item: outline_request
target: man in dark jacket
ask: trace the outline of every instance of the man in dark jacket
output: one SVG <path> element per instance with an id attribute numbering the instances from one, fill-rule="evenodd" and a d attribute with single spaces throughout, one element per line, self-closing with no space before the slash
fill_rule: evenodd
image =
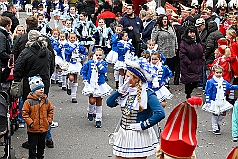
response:
<path id="1" fill-rule="evenodd" d="M 15 15 L 17 11 L 16 9 L 16 5 L 10 4 L 8 4 L 7 9 L 8 10 L 4 12 L 3 11 L 2 16 L 6 16 L 10 18 L 12 20 L 12 24 L 11 29 L 10 29 L 12 33 L 13 33 L 15 29 L 17 26 L 18 24 L 19 26 L 19 21 Z"/>
<path id="2" fill-rule="evenodd" d="M 10 37 L 9 33 L 12 23 L 11 19 L 9 17 L 3 16 L 0 19 L 0 56 L 1 64 L 2 68 L 5 68 L 7 65 L 7 63 L 10 58 L 11 51 L 10 42 Z"/>
<path id="3" fill-rule="evenodd" d="M 137 36 L 142 32 L 143 28 L 143 23 L 141 19 L 137 16 L 134 13 L 135 8 L 134 7 L 132 4 L 128 4 L 126 10 L 127 13 L 123 16 L 119 22 L 120 25 L 121 23 L 123 27 L 123 31 L 126 31 L 128 34 L 128 36 L 131 40 L 132 38 L 132 45 L 134 46 L 136 53 L 136 55 L 140 57 L 141 54 L 139 50 L 139 44 L 138 40 L 141 39 Z"/>

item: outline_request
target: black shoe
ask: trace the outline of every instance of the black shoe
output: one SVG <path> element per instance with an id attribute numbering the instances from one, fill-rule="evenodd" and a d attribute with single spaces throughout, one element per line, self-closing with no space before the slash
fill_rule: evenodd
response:
<path id="1" fill-rule="evenodd" d="M 120 88 L 119 87 L 119 81 L 116 81 L 116 89 Z"/>
<path id="2" fill-rule="evenodd" d="M 55 84 L 55 80 L 51 79 L 51 84 Z"/>
<path id="3" fill-rule="evenodd" d="M 96 114 L 94 112 L 93 117 L 96 118 Z"/>
<path id="4" fill-rule="evenodd" d="M 57 79 L 55 83 L 58 84 L 59 82 Z"/>
<path id="5" fill-rule="evenodd" d="M 52 140 L 46 140 L 46 146 L 49 148 L 54 148 L 54 145 Z"/>
<path id="6" fill-rule="evenodd" d="M 24 148 L 29 149 L 29 145 L 28 141 L 27 141 L 23 143 L 22 146 Z"/>
<path id="7" fill-rule="evenodd" d="M 62 87 L 62 82 L 58 82 L 58 86 L 61 87 Z"/>
<path id="8" fill-rule="evenodd" d="M 96 128 L 101 128 L 102 126 L 101 121 L 96 121 L 96 125 L 95 123 Z"/>
<path id="9" fill-rule="evenodd" d="M 93 114 L 89 114 L 89 112 L 87 117 L 89 121 L 93 121 Z"/>
<path id="10" fill-rule="evenodd" d="M 221 128 L 220 130 L 220 125 L 218 123 L 218 129 L 220 132 Z"/>
<path id="11" fill-rule="evenodd" d="M 72 103 L 77 103 L 77 101 L 74 97 L 72 100 Z"/>
<path id="12" fill-rule="evenodd" d="M 71 95 L 71 89 L 68 89 L 67 87 L 67 94 L 70 95 Z"/>
<path id="13" fill-rule="evenodd" d="M 66 91 L 68 89 L 66 87 L 62 87 L 62 90 Z"/>
<path id="14" fill-rule="evenodd" d="M 214 130 L 214 134 L 217 135 L 221 135 L 220 130 L 216 130 L 215 132 Z"/>

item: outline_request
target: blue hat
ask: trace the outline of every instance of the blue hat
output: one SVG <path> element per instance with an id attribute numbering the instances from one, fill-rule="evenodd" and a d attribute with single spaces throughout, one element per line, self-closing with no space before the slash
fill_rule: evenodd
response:
<path id="1" fill-rule="evenodd" d="M 31 91 L 33 92 L 41 88 L 44 88 L 45 87 L 43 81 L 42 83 L 42 78 L 39 76 L 32 76 L 34 77 L 29 77 L 29 83 Z"/>
<path id="2" fill-rule="evenodd" d="M 155 69 L 154 69 L 152 64 L 151 64 L 144 58 L 140 57 L 140 58 L 135 57 L 125 61 L 127 70 L 131 71 L 133 73 L 143 81 L 141 82 L 145 82 L 152 81 L 152 76 L 156 75 L 155 74 Z"/>

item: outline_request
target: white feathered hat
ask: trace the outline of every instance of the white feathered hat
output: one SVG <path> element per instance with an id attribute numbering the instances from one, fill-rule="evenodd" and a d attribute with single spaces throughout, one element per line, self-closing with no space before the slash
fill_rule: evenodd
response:
<path id="1" fill-rule="evenodd" d="M 217 8 L 222 9 L 226 9 L 227 8 L 227 4 L 225 0 L 218 0 L 218 1 L 216 5 Z"/>
<path id="2" fill-rule="evenodd" d="M 213 8 L 213 0 L 207 0 L 206 5 L 207 8 L 209 6 Z"/>
<path id="3" fill-rule="evenodd" d="M 231 0 L 229 3 L 229 7 L 232 8 L 237 8 L 238 6 L 238 0 Z"/>
<path id="4" fill-rule="evenodd" d="M 191 7 L 198 8 L 199 4 L 198 6 L 198 0 L 192 0 L 191 5 Z"/>

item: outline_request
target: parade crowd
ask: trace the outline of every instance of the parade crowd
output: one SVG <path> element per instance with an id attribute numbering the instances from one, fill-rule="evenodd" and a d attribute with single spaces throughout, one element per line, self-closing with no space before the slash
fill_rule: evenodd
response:
<path id="1" fill-rule="evenodd" d="M 13 4 L 6 1 L 0 1 L 1 12 L 0 21 L 0 56 L 2 72 L 1 77 L 1 88 L 9 93 L 13 82 L 23 82 L 23 93 L 18 97 L 20 113 L 18 114 L 19 128 L 27 127 L 28 141 L 22 144 L 22 147 L 29 149 L 29 159 L 43 159 L 45 146 L 54 149 L 51 127 L 57 127 L 58 123 L 53 121 L 53 105 L 48 98 L 50 85 L 56 84 L 68 95 L 72 103 L 77 103 L 77 93 L 81 93 L 88 97 L 87 119 L 95 122 L 95 127 L 100 129 L 103 125 L 102 121 L 103 115 L 103 104 L 102 100 L 106 97 L 107 106 L 112 107 L 120 106 L 122 114 L 118 130 L 112 137 L 113 153 L 117 159 L 130 158 L 137 158 L 144 159 L 156 153 L 156 157 L 161 159 L 176 158 L 196 158 L 195 149 L 197 143 L 196 138 L 197 118 L 195 108 L 200 107 L 205 111 L 211 113 L 211 127 L 215 135 L 221 135 L 221 124 L 228 110 L 233 109 L 232 120 L 232 138 L 235 143 L 238 139 L 238 103 L 235 98 L 235 91 L 238 87 L 238 2 L 231 0 L 228 5 L 225 0 L 218 0 L 217 5 L 210 0 L 204 0 L 200 6 L 196 0 L 192 0 L 191 5 L 187 6 L 180 4 L 172 5 L 166 2 L 164 7 L 160 6 L 156 7 L 156 2 L 152 0 L 140 5 L 140 9 L 135 7 L 132 2 L 119 0 L 109 1 L 80 0 L 74 4 L 69 4 L 68 0 L 55 0 L 51 2 L 47 0 L 33 0 L 31 16 L 26 19 L 26 25 L 20 25 L 18 20 L 22 5 L 22 1 L 18 0 Z M 174 98 L 169 89 L 171 84 L 178 85 L 184 84 L 186 100 L 178 104 L 170 114 L 158 141 L 158 133 L 153 127 L 165 117 L 166 100 Z M 191 96 L 193 90 L 198 87 L 202 88 L 206 98 L 203 106 L 200 98 Z M 109 64 L 114 70 L 115 86 L 107 85 L 107 75 Z M 83 85 L 82 93 L 77 91 L 79 85 Z M 54 26 L 50 26 L 50 21 L 54 21 Z M 171 145 L 178 148 L 168 149 Z M 134 12 L 139 9 L 138 15 Z"/>

